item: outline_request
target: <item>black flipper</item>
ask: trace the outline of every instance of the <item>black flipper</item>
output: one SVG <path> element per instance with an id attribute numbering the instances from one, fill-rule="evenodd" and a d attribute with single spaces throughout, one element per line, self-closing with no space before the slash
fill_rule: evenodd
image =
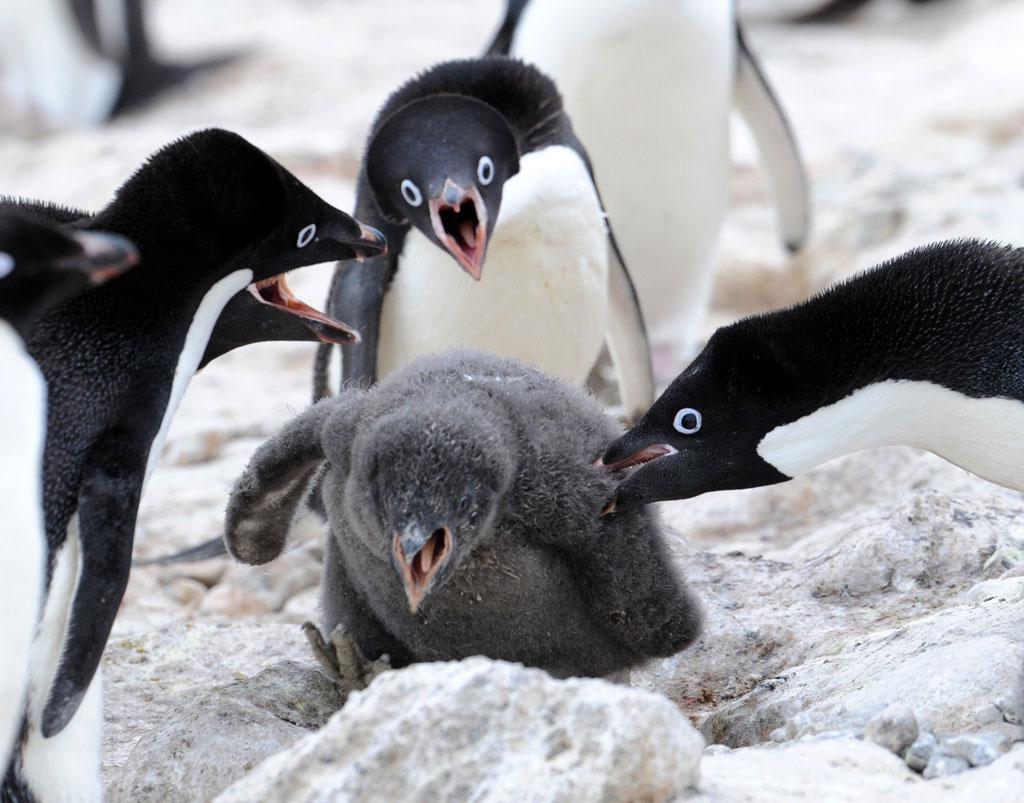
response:
<path id="1" fill-rule="evenodd" d="M 515 32 L 522 14 L 530 0 L 508 0 L 506 15 L 493 40 L 485 51 L 485 55 L 509 55 Z"/>
<path id="2" fill-rule="evenodd" d="M 141 566 L 154 566 L 203 561 L 227 555 L 227 550 L 222 536 L 175 554 L 141 561 L 136 561 L 134 565 Z"/>
<path id="3" fill-rule="evenodd" d="M 97 445 L 83 471 L 78 502 L 78 535 L 80 543 L 80 569 L 60 662 L 42 718 L 42 736 L 50 737 L 60 732 L 74 716 L 95 675 L 129 578 L 133 540 L 147 457 L 136 448 L 138 442 L 126 433 L 112 431 Z"/>

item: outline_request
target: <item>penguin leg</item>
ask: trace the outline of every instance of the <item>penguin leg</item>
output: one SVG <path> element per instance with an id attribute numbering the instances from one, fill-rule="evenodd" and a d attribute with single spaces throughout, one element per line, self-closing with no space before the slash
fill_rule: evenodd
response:
<path id="1" fill-rule="evenodd" d="M 616 369 L 624 417 L 628 423 L 639 419 L 653 403 L 655 398 L 655 383 L 649 343 L 638 296 L 614 237 L 609 227 L 609 268 L 608 277 L 609 303 L 608 330 L 606 334 L 607 346 Z"/>
<path id="2" fill-rule="evenodd" d="M 379 673 L 391 668 L 388 656 L 384 655 L 373 661 L 366 659 L 355 642 L 340 625 L 336 626 L 330 635 L 329 643 L 312 622 L 303 622 L 302 629 L 318 662 L 328 676 L 345 692 L 365 689 Z"/>
<path id="3" fill-rule="evenodd" d="M 87 692 L 96 672 L 129 578 L 134 530 L 149 448 L 140 448 L 144 441 L 127 432 L 117 431 L 109 433 L 94 449 L 83 471 L 78 508 L 78 536 L 81 553 L 79 572 L 65 635 L 63 652 L 42 718 L 42 734 L 48 738 L 57 734 L 70 722 Z"/>
<path id="4" fill-rule="evenodd" d="M 573 550 L 573 564 L 576 580 L 592 621 L 639 660 L 673 655 L 691 643 L 700 633 L 702 618 L 700 606 L 675 569 L 660 536 L 659 527 L 653 527 L 647 517 L 637 517 L 631 529 L 622 530 L 620 521 L 615 532 L 601 530 L 594 540 Z"/>
<path id="5" fill-rule="evenodd" d="M 806 177 L 800 153 L 787 117 L 748 46 L 738 24 L 736 30 L 738 59 L 734 97 L 736 105 L 754 135 L 778 209 L 779 224 L 785 245 L 792 252 L 799 250 L 806 244 L 810 225 L 810 206 Z"/>

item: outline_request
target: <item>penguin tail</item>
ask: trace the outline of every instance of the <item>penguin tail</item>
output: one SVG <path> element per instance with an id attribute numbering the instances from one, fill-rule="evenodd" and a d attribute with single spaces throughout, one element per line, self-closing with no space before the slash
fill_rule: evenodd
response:
<path id="1" fill-rule="evenodd" d="M 171 555 L 167 555 L 155 558 L 132 562 L 136 566 L 157 566 L 196 562 L 216 558 L 228 554 L 223 537 L 218 537 L 199 545 Z"/>

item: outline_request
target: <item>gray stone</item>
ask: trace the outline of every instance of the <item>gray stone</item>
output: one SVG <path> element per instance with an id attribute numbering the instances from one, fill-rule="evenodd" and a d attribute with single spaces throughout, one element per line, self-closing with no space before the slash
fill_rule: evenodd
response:
<path id="1" fill-rule="evenodd" d="M 865 727 L 864 737 L 898 755 L 902 754 L 917 739 L 919 731 L 918 723 L 913 711 L 905 705 L 890 705 L 871 718 Z"/>
<path id="2" fill-rule="evenodd" d="M 1008 752 L 1012 743 L 1010 739 L 1003 734 L 996 732 L 989 732 L 984 734 L 955 736 L 942 741 L 939 749 L 941 753 L 957 756 L 964 759 L 973 767 L 983 766 L 991 763 L 1003 754 Z"/>
<path id="3" fill-rule="evenodd" d="M 268 760 L 217 798 L 218 803 L 344 801 L 413 800 L 563 801 L 666 800 L 682 795 L 696 784 L 704 742 L 686 719 L 666 698 L 591 679 L 555 680 L 542 671 L 473 657 L 460 663 L 422 664 L 380 675 L 365 691 L 352 693 L 346 706 L 322 729 Z"/>
<path id="4" fill-rule="evenodd" d="M 772 731 L 769 735 L 769 741 L 776 743 L 783 743 L 789 740 L 790 737 L 786 727 L 780 727 Z"/>
<path id="5" fill-rule="evenodd" d="M 724 753 L 730 752 L 733 750 L 726 745 L 716 744 L 707 745 L 704 750 L 704 755 L 718 755 Z"/>
<path id="6" fill-rule="evenodd" d="M 933 754 L 923 773 L 923 777 L 929 779 L 959 774 L 969 769 L 969 762 L 958 756 L 949 755 L 938 751 Z"/>
<path id="7" fill-rule="evenodd" d="M 923 772 L 938 746 L 935 736 L 929 732 L 921 732 L 913 744 L 909 747 L 904 755 L 904 759 L 909 767 L 918 772 Z"/>
<path id="8" fill-rule="evenodd" d="M 995 703 L 990 703 L 975 709 L 974 716 L 975 722 L 979 725 L 983 726 L 1003 721 L 1003 712 Z"/>

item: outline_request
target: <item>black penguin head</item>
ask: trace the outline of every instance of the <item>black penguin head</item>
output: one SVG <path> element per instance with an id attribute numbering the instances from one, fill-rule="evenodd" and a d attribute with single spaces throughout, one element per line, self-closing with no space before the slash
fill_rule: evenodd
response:
<path id="1" fill-rule="evenodd" d="M 415 614 L 428 596 L 449 580 L 462 561 L 492 532 L 496 511 L 511 481 L 514 469 L 500 429 L 477 410 L 456 410 L 432 405 L 418 410 L 416 415 L 398 414 L 381 419 L 370 433 L 366 448 L 372 494 L 380 525 L 379 531 L 387 543 L 369 545 L 376 553 L 388 555 L 406 595 L 411 612 Z"/>
<path id="2" fill-rule="evenodd" d="M 494 108 L 478 100 L 456 94 L 441 94 L 418 99 L 398 109 L 378 128 L 369 143 L 365 159 L 366 176 L 382 215 L 395 222 L 408 221 L 456 260 L 474 279 L 479 281 L 489 239 L 498 218 L 504 183 L 519 170 L 519 150 L 514 132 L 504 117 Z"/>
<path id="3" fill-rule="evenodd" d="M 23 335 L 31 320 L 49 308 L 80 292 L 117 276 L 138 262 L 138 252 L 126 238 L 111 234 L 73 230 L 39 222 L 15 212 L 0 213 L 0 317 L 6 320 Z"/>
<path id="4" fill-rule="evenodd" d="M 151 252 L 141 240 L 143 236 L 154 241 L 153 252 L 166 255 L 187 252 L 192 256 L 185 266 L 177 259 L 165 268 L 176 271 L 178 285 L 190 284 L 204 290 L 231 273 L 244 269 L 252 271 L 253 281 L 249 289 L 259 300 L 302 318 L 321 339 L 337 342 L 351 342 L 359 337 L 348 327 L 299 302 L 288 290 L 284 275 L 293 269 L 336 260 L 359 259 L 384 253 L 386 245 L 383 235 L 326 203 L 280 164 L 238 135 L 214 128 L 186 136 L 154 155 L 119 192 L 116 200 L 99 218 L 114 217 L 122 227 L 141 232 L 137 239 L 144 254 Z M 150 258 L 144 268 L 148 275 L 162 267 L 161 261 Z"/>
<path id="5" fill-rule="evenodd" d="M 758 445 L 769 431 L 800 416 L 794 400 L 798 381 L 749 320 L 718 330 L 695 361 L 669 386 L 635 427 L 615 441 L 606 451 L 601 461 L 610 470 L 628 472 L 605 511 L 618 512 L 656 501 L 690 498 L 710 491 L 753 487 L 790 480 L 758 454 Z"/>

